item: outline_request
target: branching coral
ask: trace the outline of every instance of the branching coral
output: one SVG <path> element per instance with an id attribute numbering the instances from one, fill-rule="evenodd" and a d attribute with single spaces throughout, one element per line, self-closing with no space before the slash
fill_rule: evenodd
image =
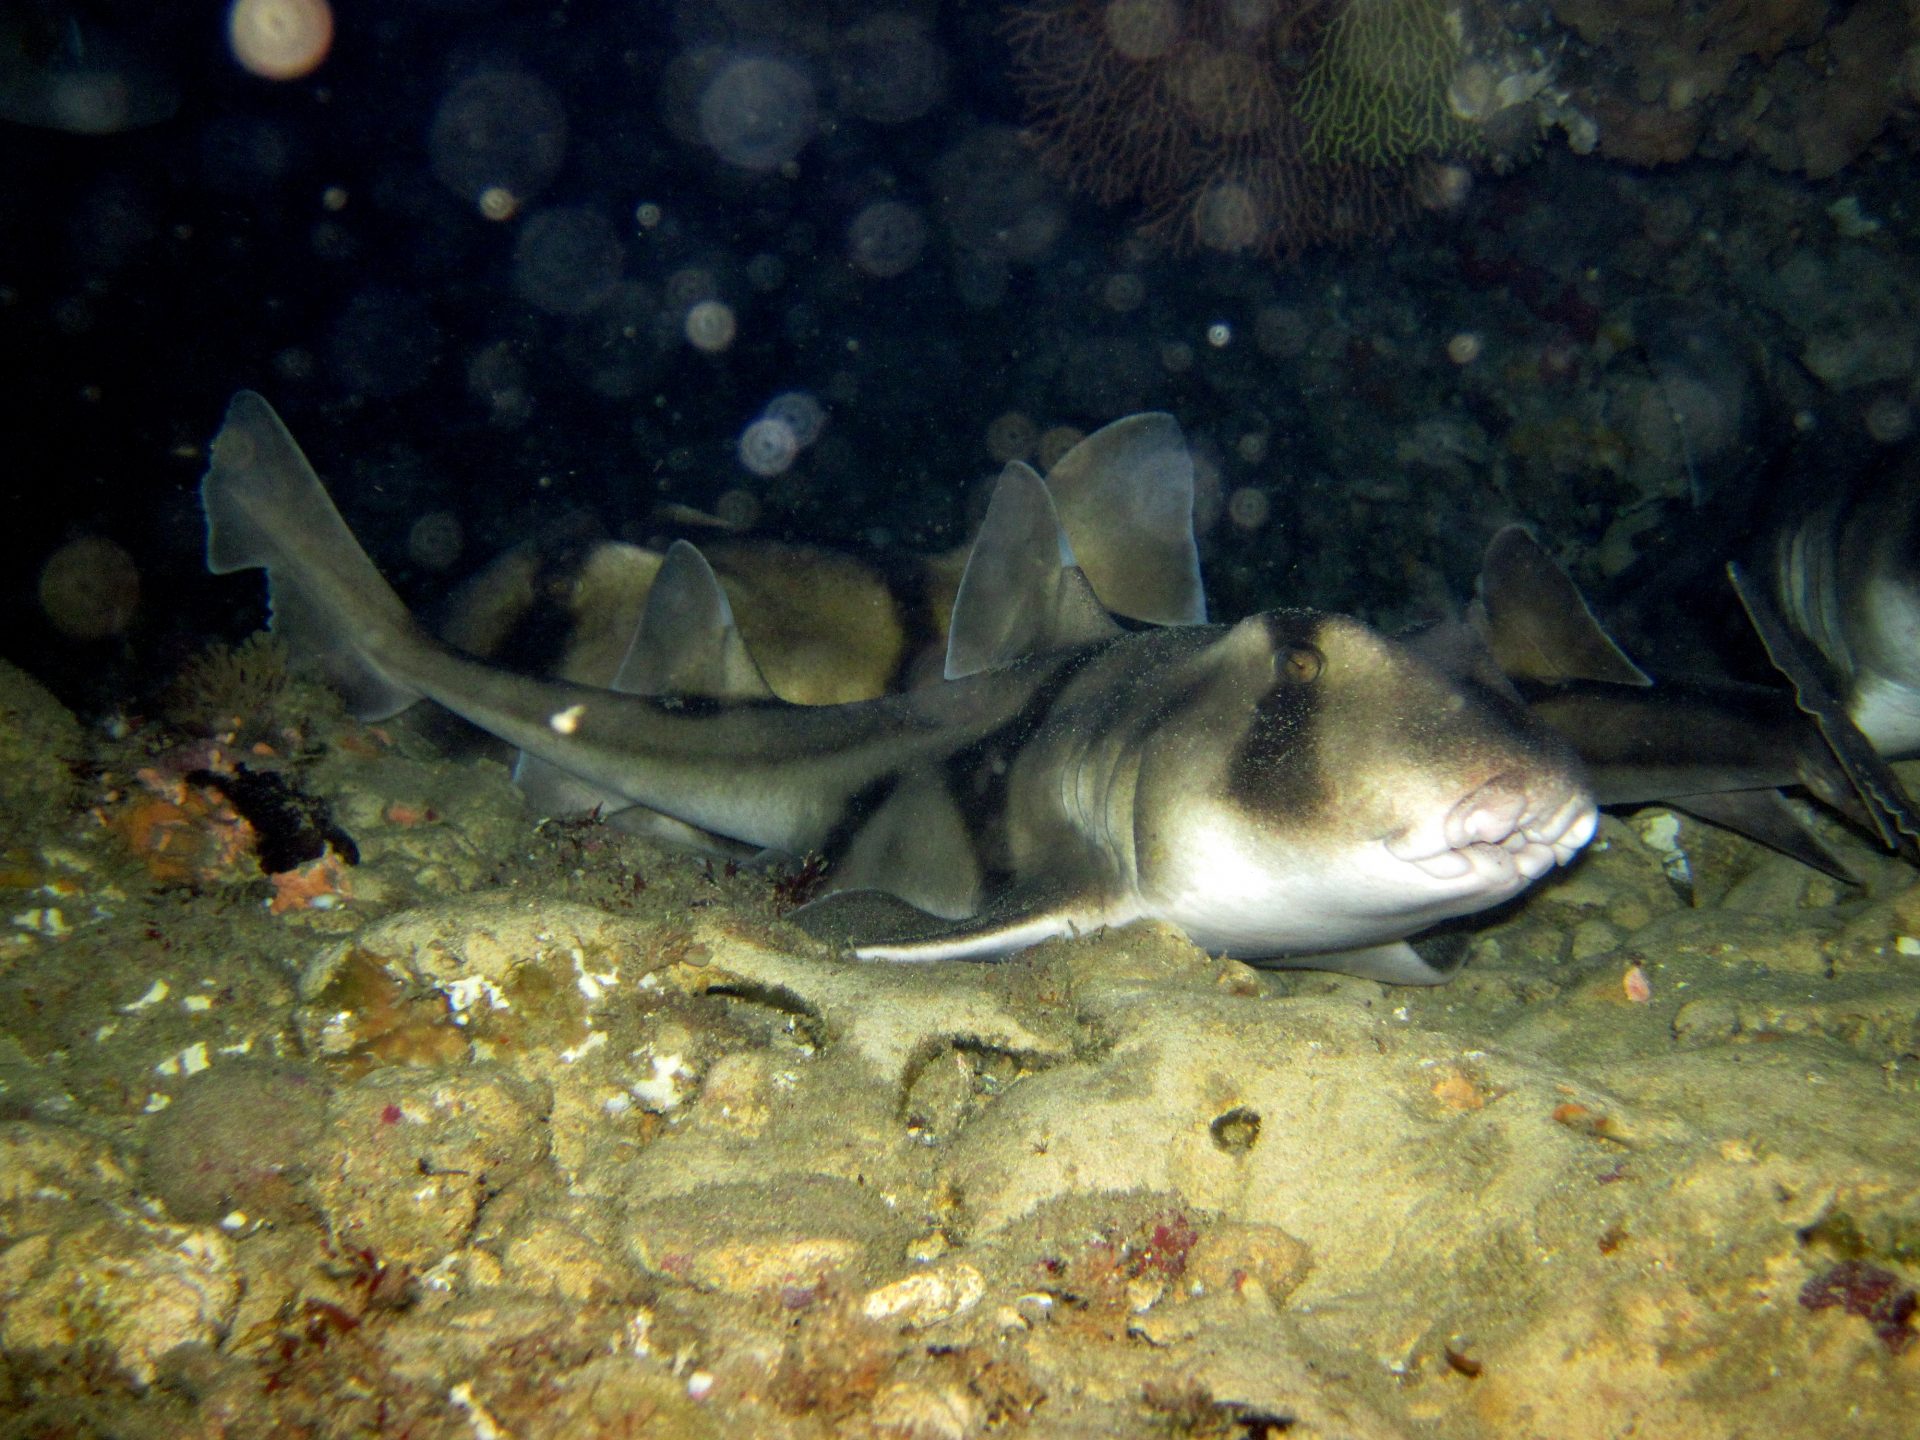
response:
<path id="1" fill-rule="evenodd" d="M 1449 91 L 1466 53 L 1458 16 L 1437 0 L 1043 0 L 1014 8 L 1007 25 L 1014 52 L 1013 80 L 1026 102 L 1045 165 L 1104 204 L 1135 197 L 1147 207 L 1146 231 L 1177 244 L 1278 253 L 1387 233 L 1416 212 L 1442 161 L 1474 153 L 1477 127 L 1449 105 Z"/>
<path id="2" fill-rule="evenodd" d="M 1331 17 L 1301 89 L 1300 102 L 1308 120 L 1307 159 L 1317 161 L 1352 161 L 1371 166 L 1395 165 L 1431 155 L 1472 153 L 1479 143 L 1478 128 L 1456 112 L 1448 97 L 1463 59 L 1464 45 L 1459 14 L 1437 0 L 1348 0 Z"/>

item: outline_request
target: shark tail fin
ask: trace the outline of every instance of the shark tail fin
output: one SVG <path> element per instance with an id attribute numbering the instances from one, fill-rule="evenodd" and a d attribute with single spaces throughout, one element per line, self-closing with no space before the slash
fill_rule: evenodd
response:
<path id="1" fill-rule="evenodd" d="M 361 719 L 377 719 L 396 713 L 420 698 L 419 693 L 397 682 L 381 668 L 375 656 L 380 636 L 409 632 L 414 625 L 403 604 L 349 530 L 296 442 L 267 401 L 255 392 L 237 392 L 211 450 L 211 463 L 200 490 L 208 527 L 207 562 L 214 574 L 262 567 L 268 574 L 272 629 L 298 658 L 318 663 Z"/>

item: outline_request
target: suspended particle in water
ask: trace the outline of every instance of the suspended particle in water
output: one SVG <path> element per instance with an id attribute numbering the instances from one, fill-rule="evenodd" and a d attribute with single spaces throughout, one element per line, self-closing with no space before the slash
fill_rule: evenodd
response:
<path id="1" fill-rule="evenodd" d="M 1230 325 L 1223 321 L 1216 321 L 1208 326 L 1206 333 L 1207 343 L 1214 348 L 1224 348 L 1232 342 L 1232 331 Z"/>
<path id="2" fill-rule="evenodd" d="M 519 212 L 519 200 L 512 192 L 503 186 L 490 186 L 479 194 L 477 205 L 483 218 L 496 222 L 503 222 L 514 217 Z"/>
<path id="3" fill-rule="evenodd" d="M 1239 530 L 1252 531 L 1261 528 L 1270 516 L 1270 499 L 1264 491 L 1253 487 L 1240 487 L 1233 491 L 1227 502 L 1227 512 L 1230 522 Z"/>
<path id="4" fill-rule="evenodd" d="M 1864 411 L 1863 423 L 1872 440 L 1884 445 L 1894 445 L 1903 442 L 1914 432 L 1915 420 L 1913 409 L 1897 395 L 1884 394 L 1875 398 Z"/>
<path id="5" fill-rule="evenodd" d="M 714 514 L 730 528 L 741 531 L 750 530 L 758 521 L 761 511 L 761 501 L 749 491 L 742 489 L 731 489 L 721 494 L 714 503 Z"/>
<path id="6" fill-rule="evenodd" d="M 276 374 L 285 379 L 298 382 L 310 381 L 318 372 L 319 366 L 316 356 L 308 349 L 296 346 L 286 348 L 276 353 L 272 363 Z"/>
<path id="7" fill-rule="evenodd" d="M 635 223 L 643 232 L 655 229 L 661 224 L 663 217 L 662 206 L 653 202 L 642 202 L 635 208 Z"/>
<path id="8" fill-rule="evenodd" d="M 1173 0 L 1111 0 L 1104 10 L 1104 26 L 1108 39 L 1116 51 L 1130 61 L 1143 62 L 1160 59 L 1179 37 L 1181 14 Z"/>
<path id="9" fill-rule="evenodd" d="M 491 189 L 504 192 L 516 209 L 544 189 L 558 172 L 566 150 L 567 128 L 564 113 L 554 93 L 540 80 L 523 72 L 489 70 L 468 76 L 449 93 L 436 110 L 428 141 L 431 167 L 442 184 L 468 202 L 478 204 Z"/>
<path id="10" fill-rule="evenodd" d="M 441 571 L 451 568 L 462 552 L 464 541 L 463 529 L 457 516 L 448 511 L 435 511 L 421 517 L 410 527 L 408 539 L 408 554 L 415 563 L 427 569 Z"/>
<path id="11" fill-rule="evenodd" d="M 87 641 L 106 639 L 122 633 L 130 626 L 139 607 L 141 585 L 138 569 L 131 555 L 117 543 L 100 536 L 85 536 L 62 545 L 43 565 L 38 581 L 38 598 L 43 614 L 58 632 L 71 639 Z"/>
<path id="12" fill-rule="evenodd" d="M 1033 263 L 1050 249 L 1064 228 L 1067 216 L 1054 183 L 1040 171 L 1031 149 L 1019 132 L 1007 127 L 994 126 L 978 129 L 943 154 L 934 166 L 934 183 L 940 199 L 940 217 L 954 248 L 976 261 Z"/>
<path id="13" fill-rule="evenodd" d="M 491 423 L 509 429 L 525 422 L 531 413 L 532 405 L 528 392 L 525 369 L 507 342 L 498 342 L 477 352 L 468 363 L 467 380 L 468 391 L 488 407 Z"/>
<path id="14" fill-rule="evenodd" d="M 755 171 L 774 170 L 793 159 L 814 135 L 818 118 L 814 86 L 806 73 L 793 63 L 771 56 L 743 55 L 724 63 L 707 83 L 697 107 L 701 136 L 714 151 L 731 164 Z"/>
<path id="15" fill-rule="evenodd" d="M 748 425 L 739 438 L 738 455 L 743 466 L 755 474 L 765 478 L 781 474 L 790 467 L 801 447 L 792 429 L 785 421 L 768 416 L 763 416 Z"/>
<path id="16" fill-rule="evenodd" d="M 1211 186 L 1201 195 L 1194 208 L 1194 229 L 1200 244 L 1231 255 L 1249 250 L 1268 233 L 1269 219 L 1261 202 L 1252 189 L 1238 182 L 1222 181 Z"/>
<path id="17" fill-rule="evenodd" d="M 1484 339 L 1477 333 L 1465 331 L 1456 334 L 1449 339 L 1445 348 L 1449 360 L 1457 366 L 1466 366 L 1478 359 L 1484 350 Z"/>
<path id="18" fill-rule="evenodd" d="M 516 244 L 512 263 L 515 291 L 538 308 L 553 314 L 582 315 L 592 310 L 612 293 L 620 278 L 624 255 L 612 225 L 598 212 L 588 207 L 558 207 L 540 211 L 527 221 Z"/>
<path id="19" fill-rule="evenodd" d="M 778 255 L 762 252 L 752 257 L 747 263 L 746 272 L 749 282 L 758 290 L 764 293 L 775 291 L 784 284 L 787 274 L 786 262 Z"/>
<path id="20" fill-rule="evenodd" d="M 934 109 L 946 98 L 948 62 L 945 50 L 932 38 L 922 20 L 906 15 L 886 12 L 848 26 L 834 48 L 833 70 L 838 91 L 844 108 L 865 119 L 884 124 L 898 124 L 917 119 Z"/>
<path id="21" fill-rule="evenodd" d="M 294 80 L 312 73 L 326 58 L 333 36 L 333 15 L 327 0 L 235 0 L 229 13 L 228 34 L 230 48 L 237 62 L 252 74 L 268 80 Z"/>
<path id="22" fill-rule="evenodd" d="M 1039 429 L 1028 416 L 1019 411 L 1009 411 L 1000 415 L 989 424 L 986 433 L 986 442 L 989 453 L 996 462 L 1005 463 L 1015 460 L 1029 460 L 1040 443 Z"/>
<path id="23" fill-rule="evenodd" d="M 1145 300 L 1145 284 L 1140 276 L 1130 272 L 1121 272 L 1109 276 L 1102 286 L 1102 297 L 1104 305 L 1117 313 L 1128 313 L 1138 308 Z"/>
<path id="24" fill-rule="evenodd" d="M 720 292 L 719 280 L 713 270 L 701 265 L 689 265 L 676 270 L 668 277 L 664 287 L 664 299 L 668 306 L 681 310 L 689 308 L 704 300 L 716 298 Z"/>
<path id="25" fill-rule="evenodd" d="M 878 278 L 889 278 L 906 272 L 919 261 L 928 236 L 927 223 L 917 208 L 899 201 L 883 200 L 868 205 L 855 216 L 848 229 L 849 258 L 858 269 Z"/>
<path id="26" fill-rule="evenodd" d="M 801 391 L 784 392 L 770 402 L 763 413 L 765 417 L 780 421 L 791 430 L 799 447 L 804 448 L 810 446 L 818 439 L 827 419 L 824 409 L 812 395 Z"/>
<path id="27" fill-rule="evenodd" d="M 1061 457 L 1084 437 L 1084 432 L 1072 426 L 1055 426 L 1046 430 L 1039 438 L 1040 469 L 1049 472 Z"/>
<path id="28" fill-rule="evenodd" d="M 708 353 L 717 353 L 726 350 L 736 336 L 737 324 L 733 309 L 721 300 L 707 299 L 697 303 L 688 310 L 684 324 L 684 332 L 688 340 L 695 348 Z"/>

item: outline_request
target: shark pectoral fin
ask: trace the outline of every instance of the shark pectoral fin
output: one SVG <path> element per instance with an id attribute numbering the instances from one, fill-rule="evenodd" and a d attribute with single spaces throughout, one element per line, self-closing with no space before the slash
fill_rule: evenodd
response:
<path id="1" fill-rule="evenodd" d="M 1728 564 L 1727 574 L 1772 663 L 1791 683 L 1800 709 L 1812 717 L 1858 794 L 1882 843 L 1915 863 L 1920 863 L 1920 808 L 1883 757 L 1853 723 L 1819 661 L 1801 644 L 1761 589 L 1750 582 L 1737 564 Z"/>
<path id="2" fill-rule="evenodd" d="M 558 817 L 587 814 L 597 811 L 605 815 L 624 808 L 632 802 L 611 789 L 599 787 L 523 750 L 517 752 L 512 774 L 513 781 L 521 791 L 531 812 L 542 817 Z"/>
<path id="3" fill-rule="evenodd" d="M 694 825 L 645 806 L 630 804 L 606 816 L 606 824 L 617 830 L 671 849 L 728 861 L 741 865 L 765 863 L 776 857 L 766 851 Z"/>
<path id="4" fill-rule="evenodd" d="M 1510 524 L 1497 532 L 1487 547 L 1471 615 L 1503 672 L 1511 678 L 1545 683 L 1584 680 L 1645 687 L 1653 683 L 1605 632 L 1572 579 L 1524 527 Z"/>
<path id="5" fill-rule="evenodd" d="M 1723 792 L 1666 798 L 1662 803 L 1727 829 L 1732 830 L 1842 882 L 1858 885 L 1864 882 L 1799 820 L 1777 789 Z"/>
<path id="6" fill-rule="evenodd" d="M 360 719 L 382 719 L 406 708 L 421 697 L 380 670 L 366 651 L 371 632 L 406 633 L 414 625 L 404 606 L 353 537 L 297 443 L 263 396 L 242 390 L 233 397 L 223 427 L 213 442 L 200 493 L 208 524 L 207 565 L 216 575 L 257 567 L 267 571 L 273 631 L 297 658 L 320 665 Z"/>
<path id="7" fill-rule="evenodd" d="M 951 617 L 945 675 L 950 680 L 1006 666 L 1025 657 L 1117 634 L 1118 630 L 1078 566 L 1044 482 L 1029 466 L 1014 460 L 1002 473 L 963 574 Z"/>
<path id="8" fill-rule="evenodd" d="M 1450 981 L 1465 962 L 1470 940 L 1463 934 L 1445 933 L 1423 939 L 1424 955 L 1405 940 L 1345 951 L 1257 959 L 1247 962 L 1263 968 L 1310 969 L 1342 973 L 1387 984 L 1418 986 L 1435 986 Z"/>
<path id="9" fill-rule="evenodd" d="M 1202 624 L 1208 618 L 1193 528 L 1194 466 L 1177 420 L 1165 412 L 1146 412 L 1119 419 L 1082 439 L 1055 462 L 1045 481 L 1078 562 L 1104 608 L 1133 620 L 1162 625 Z"/>
<path id="10" fill-rule="evenodd" d="M 719 699 L 768 699 L 774 695 L 744 644 L 725 593 L 708 563 L 696 547 L 684 541 L 674 541 L 654 579 L 638 629 L 610 688 L 632 694 L 677 694 Z"/>
<path id="11" fill-rule="evenodd" d="M 1084 933 L 1106 923 L 1122 923 L 1132 916 L 1103 917 L 1088 897 L 1051 884 L 1015 885 L 977 915 L 951 921 L 935 916 L 883 891 L 843 890 L 799 908 L 789 918 L 818 939 L 849 950 L 860 959 L 917 962 L 957 959 L 992 960 L 1051 938 Z"/>
<path id="12" fill-rule="evenodd" d="M 920 777 L 903 780 L 867 817 L 844 854 L 837 858 L 832 874 L 836 888 L 852 891 L 879 889 L 900 897 L 908 904 L 936 915 L 964 915 L 978 904 L 982 875 L 973 837 L 954 798 L 936 777 Z"/>

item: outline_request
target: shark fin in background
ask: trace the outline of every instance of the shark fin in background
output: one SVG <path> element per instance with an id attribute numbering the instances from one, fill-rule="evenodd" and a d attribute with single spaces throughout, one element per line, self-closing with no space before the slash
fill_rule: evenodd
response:
<path id="1" fill-rule="evenodd" d="M 1207 619 L 1198 552 L 1193 530 L 1194 467 L 1178 421 L 1165 412 L 1146 412 L 1119 419 L 1090 434 L 1062 455 L 1048 472 L 1045 483 L 1078 562 L 1104 608 L 1127 619 L 1161 625 L 1200 624 Z"/>
<path id="2" fill-rule="evenodd" d="M 1581 680 L 1645 687 L 1654 683 L 1606 633 L 1570 576 L 1523 526 L 1510 525 L 1497 532 L 1488 545 L 1471 614 L 1503 672 L 1513 679 L 1552 683 Z"/>
<path id="3" fill-rule="evenodd" d="M 1003 471 L 973 547 L 954 605 L 945 668 L 948 681 L 1007 666 L 1023 658 L 1114 635 L 1119 632 L 1077 563 L 1045 482 L 1025 463 L 1013 460 Z"/>
<path id="4" fill-rule="evenodd" d="M 686 541 L 673 542 L 651 587 L 639 627 L 610 689 L 635 694 L 671 694 L 728 700 L 773 698 L 773 693 L 744 643 L 725 592 L 701 551 Z"/>
<path id="5" fill-rule="evenodd" d="M 1801 822 L 1779 790 L 1730 791 L 1669 798 L 1664 804 L 1744 836 L 1844 883 L 1858 885 L 1863 879 Z"/>
<path id="6" fill-rule="evenodd" d="M 1821 664 L 1789 628 L 1762 588 L 1750 582 L 1737 563 L 1727 565 L 1728 576 L 1772 663 L 1791 683 L 1800 709 L 1813 719 L 1831 751 L 1846 772 L 1866 810 L 1871 826 L 1888 848 L 1920 864 L 1920 808 L 1888 764 L 1850 719 L 1844 702 L 1828 680 Z"/>
<path id="7" fill-rule="evenodd" d="M 710 566 L 695 546 L 678 540 L 669 550 L 653 581 L 639 625 L 610 689 L 627 694 L 669 694 L 720 700 L 769 699 L 773 695 L 742 641 L 727 598 Z M 753 850 L 629 801 L 610 788 L 596 786 L 522 750 L 515 761 L 514 778 L 532 806 L 547 815 L 601 812 L 617 827 L 675 847 L 745 859 Z"/>
<path id="8" fill-rule="evenodd" d="M 207 562 L 212 573 L 223 574 L 258 567 L 268 572 L 272 632 L 284 640 L 293 654 L 319 665 L 359 718 L 378 721 L 407 708 L 422 696 L 381 671 L 354 636 L 340 632 L 337 607 L 308 587 L 314 583 L 357 590 L 387 623 L 410 631 L 414 623 L 400 600 L 360 548 L 297 443 L 268 403 L 257 392 L 237 392 L 212 449 L 201 492 L 208 523 Z M 316 559 L 289 554 L 277 536 L 298 534 Z"/>

